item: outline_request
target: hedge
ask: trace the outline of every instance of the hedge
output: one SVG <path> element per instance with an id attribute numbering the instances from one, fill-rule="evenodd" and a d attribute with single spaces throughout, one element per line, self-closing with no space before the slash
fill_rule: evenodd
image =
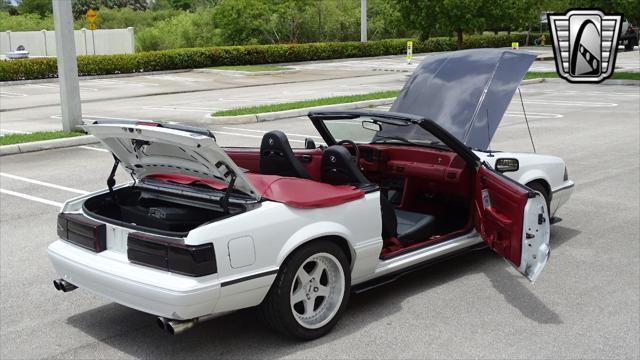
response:
<path id="1" fill-rule="evenodd" d="M 118 55 L 77 56 L 79 75 L 84 76 L 199 68 L 229 65 L 246 65 L 278 63 L 358 57 L 367 57 L 404 54 L 406 45 L 406 39 L 394 39 L 365 42 L 339 42 L 275 45 L 229 46 L 205 48 L 191 48 Z M 57 78 L 57 69 L 56 58 L 33 58 L 7 61 L 0 61 L 0 81 L 8 81 L 53 78 Z M 514 34 L 510 35 L 465 36 L 463 43 L 463 48 L 500 47 L 509 47 L 513 41 L 525 42 L 526 34 Z M 456 38 L 437 37 L 422 41 L 414 41 L 414 53 L 457 50 Z M 529 41 L 537 36 L 532 34 Z"/>

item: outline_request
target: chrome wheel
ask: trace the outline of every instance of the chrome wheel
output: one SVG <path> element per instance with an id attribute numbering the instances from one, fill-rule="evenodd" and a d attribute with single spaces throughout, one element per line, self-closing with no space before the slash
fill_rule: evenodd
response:
<path id="1" fill-rule="evenodd" d="M 345 277 L 341 264 L 333 255 L 326 253 L 319 253 L 311 256 L 305 260 L 296 272 L 290 291 L 290 302 L 291 310 L 297 322 L 304 327 L 310 329 L 319 328 L 328 323 L 336 314 L 340 308 L 343 298 L 345 283 Z"/>

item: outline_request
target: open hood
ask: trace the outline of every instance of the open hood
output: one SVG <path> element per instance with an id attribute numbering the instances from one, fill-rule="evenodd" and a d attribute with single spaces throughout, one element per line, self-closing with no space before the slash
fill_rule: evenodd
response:
<path id="1" fill-rule="evenodd" d="M 242 169 L 237 166 L 217 144 L 212 134 L 206 130 L 174 125 L 167 125 L 152 123 L 121 121 L 115 121 L 83 125 L 84 130 L 96 137 L 120 160 L 120 164 L 135 178 L 139 180 L 150 174 L 181 174 L 210 179 L 228 186 L 235 177 L 233 188 L 259 201 L 260 196 L 254 187 L 247 179 Z"/>
<path id="2" fill-rule="evenodd" d="M 390 111 L 420 116 L 434 121 L 467 146 L 482 150 L 486 150 L 519 84 L 537 56 L 526 52 L 501 49 L 473 49 L 440 54 L 426 57 L 413 73 L 392 106 Z"/>

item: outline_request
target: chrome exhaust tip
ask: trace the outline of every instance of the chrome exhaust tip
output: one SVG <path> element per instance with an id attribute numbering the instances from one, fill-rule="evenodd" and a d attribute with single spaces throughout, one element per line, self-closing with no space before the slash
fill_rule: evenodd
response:
<path id="1" fill-rule="evenodd" d="M 166 318 L 162 317 L 158 317 L 156 320 L 156 323 L 161 330 L 166 331 L 166 325 L 168 320 Z"/>
<path id="2" fill-rule="evenodd" d="M 166 331 L 171 335 L 176 335 L 181 334 L 192 328 L 199 322 L 198 318 L 183 321 L 175 320 L 171 320 L 166 323 Z"/>
<path id="3" fill-rule="evenodd" d="M 157 323 L 160 328 L 167 333 L 171 335 L 178 335 L 183 333 L 189 330 L 194 327 L 198 324 L 212 319 L 220 316 L 227 313 L 226 312 L 219 314 L 212 314 L 186 320 L 176 320 L 168 319 L 161 317 L 157 317 Z"/>
<path id="4" fill-rule="evenodd" d="M 53 281 L 53 284 L 56 290 L 64 292 L 69 292 L 74 290 L 78 287 L 70 283 L 63 279 L 58 279 Z"/>

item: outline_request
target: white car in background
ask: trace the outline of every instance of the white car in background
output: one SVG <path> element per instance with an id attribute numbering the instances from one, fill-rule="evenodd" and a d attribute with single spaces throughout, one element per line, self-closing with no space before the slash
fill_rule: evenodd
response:
<path id="1" fill-rule="evenodd" d="M 565 167 L 553 158 L 505 154 L 505 158 L 518 157 L 519 170 L 513 161 L 494 162 L 469 147 L 478 147 L 477 128 L 482 126 L 485 105 L 500 118 L 533 57 L 525 53 L 486 48 L 427 57 L 393 106 L 396 112 L 356 111 L 310 113 L 311 120 L 329 146 L 292 150 L 284 133 L 275 130 L 264 135 L 259 149 L 219 148 L 212 132 L 178 125 L 127 121 L 98 121 L 84 127 L 114 154 L 115 163 L 105 189 L 67 201 L 59 214 L 57 228 L 59 239 L 50 245 L 47 253 L 60 278 L 53 285 L 64 293 L 80 287 L 134 309 L 157 315 L 160 327 L 172 334 L 180 333 L 207 319 L 231 311 L 257 306 L 268 325 L 292 337 L 308 340 L 327 334 L 340 318 L 352 291 L 364 291 L 439 260 L 488 246 L 532 282 L 538 278 L 549 257 L 550 214 L 544 194 L 504 176 L 500 171 L 512 170 L 522 178 L 548 181 L 556 209 L 573 186 L 569 180 L 557 186 Z M 428 75 L 443 94 L 424 92 L 415 96 L 423 102 L 434 101 L 450 112 L 457 105 L 475 108 L 463 129 L 446 129 L 438 118 L 397 112 L 410 104 L 421 75 Z M 113 177 L 119 165 L 135 180 L 117 187 Z M 455 82 L 446 77 L 454 68 L 475 70 Z M 534 176 L 527 162 L 550 165 Z M 459 89 L 449 103 L 445 97 L 450 87 Z"/>

